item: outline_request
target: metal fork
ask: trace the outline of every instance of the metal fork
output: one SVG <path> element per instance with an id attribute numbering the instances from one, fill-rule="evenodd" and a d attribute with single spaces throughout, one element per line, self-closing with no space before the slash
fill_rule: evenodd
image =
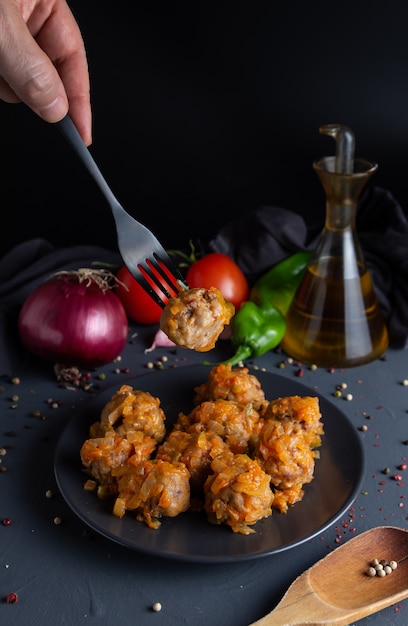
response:
<path id="1" fill-rule="evenodd" d="M 169 298 L 175 296 L 180 290 L 188 288 L 180 272 L 168 254 L 158 240 L 150 230 L 131 216 L 118 201 L 111 190 L 88 149 L 84 143 L 71 118 L 68 114 L 56 125 L 82 162 L 102 192 L 110 207 L 116 224 L 118 247 L 123 260 L 128 269 L 135 279 L 160 307 L 164 308 Z"/>

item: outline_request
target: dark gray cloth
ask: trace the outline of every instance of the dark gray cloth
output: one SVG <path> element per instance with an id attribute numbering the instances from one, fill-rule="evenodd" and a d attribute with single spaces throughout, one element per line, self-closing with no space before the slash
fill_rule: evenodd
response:
<path id="1" fill-rule="evenodd" d="M 363 193 L 357 213 L 356 225 L 358 235 L 368 268 L 371 274 L 375 291 L 382 311 L 387 322 L 391 346 L 400 348 L 408 346 L 408 215 L 390 192 L 379 187 L 369 187 Z M 247 276 L 251 283 L 272 266 L 296 251 L 313 249 L 322 230 L 324 224 L 307 224 L 302 216 L 280 207 L 262 206 L 237 220 L 226 225 L 209 243 L 210 250 L 224 253 L 232 257 Z"/>

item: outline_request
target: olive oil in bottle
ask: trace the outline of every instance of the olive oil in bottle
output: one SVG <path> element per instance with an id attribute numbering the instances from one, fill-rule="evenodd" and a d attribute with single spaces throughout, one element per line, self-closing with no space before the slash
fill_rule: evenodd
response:
<path id="1" fill-rule="evenodd" d="M 362 274 L 345 279 L 338 275 L 336 268 L 338 264 L 335 259 L 327 259 L 327 265 L 333 269 L 324 275 L 319 274 L 319 267 L 315 264 L 307 268 L 304 278 L 287 314 L 287 330 L 283 343 L 284 350 L 299 361 L 329 367 L 349 367 L 362 364 L 381 356 L 388 348 L 388 334 L 372 287 L 371 278 L 367 269 L 361 268 Z"/>
<path id="2" fill-rule="evenodd" d="M 368 179 L 377 170 L 377 165 L 363 160 L 354 159 L 354 136 L 349 129 L 340 125 L 321 126 L 321 132 L 335 137 L 337 142 L 336 157 L 327 157 L 315 162 L 313 166 L 322 183 L 326 196 L 326 219 L 324 228 L 301 283 L 287 313 L 287 329 L 281 345 L 285 352 L 300 361 L 326 367 L 350 367 L 369 362 L 382 355 L 388 347 L 388 332 L 373 287 L 356 232 L 355 219 L 359 196 Z"/>

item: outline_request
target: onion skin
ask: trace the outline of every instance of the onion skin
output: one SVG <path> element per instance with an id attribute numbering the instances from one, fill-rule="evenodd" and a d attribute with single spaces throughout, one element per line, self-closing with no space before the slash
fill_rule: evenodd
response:
<path id="1" fill-rule="evenodd" d="M 87 273 L 85 278 L 79 271 L 57 273 L 36 288 L 25 301 L 19 314 L 18 329 L 22 343 L 28 351 L 46 360 L 63 365 L 95 368 L 113 361 L 124 349 L 128 335 L 128 320 L 124 307 L 117 296 L 103 279 L 103 288 L 98 277 L 97 270 L 82 270 Z"/>

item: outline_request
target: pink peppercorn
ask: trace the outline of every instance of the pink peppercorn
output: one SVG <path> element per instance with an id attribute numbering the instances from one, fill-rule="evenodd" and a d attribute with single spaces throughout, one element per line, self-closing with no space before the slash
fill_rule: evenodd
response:
<path id="1" fill-rule="evenodd" d="M 2 524 L 5 526 L 9 526 L 11 523 L 11 519 L 9 518 L 5 518 L 2 520 Z"/>
<path id="2" fill-rule="evenodd" d="M 17 603 L 19 598 L 18 599 L 18 594 L 14 592 L 12 592 L 8 594 L 6 598 L 6 602 L 12 604 Z"/>

